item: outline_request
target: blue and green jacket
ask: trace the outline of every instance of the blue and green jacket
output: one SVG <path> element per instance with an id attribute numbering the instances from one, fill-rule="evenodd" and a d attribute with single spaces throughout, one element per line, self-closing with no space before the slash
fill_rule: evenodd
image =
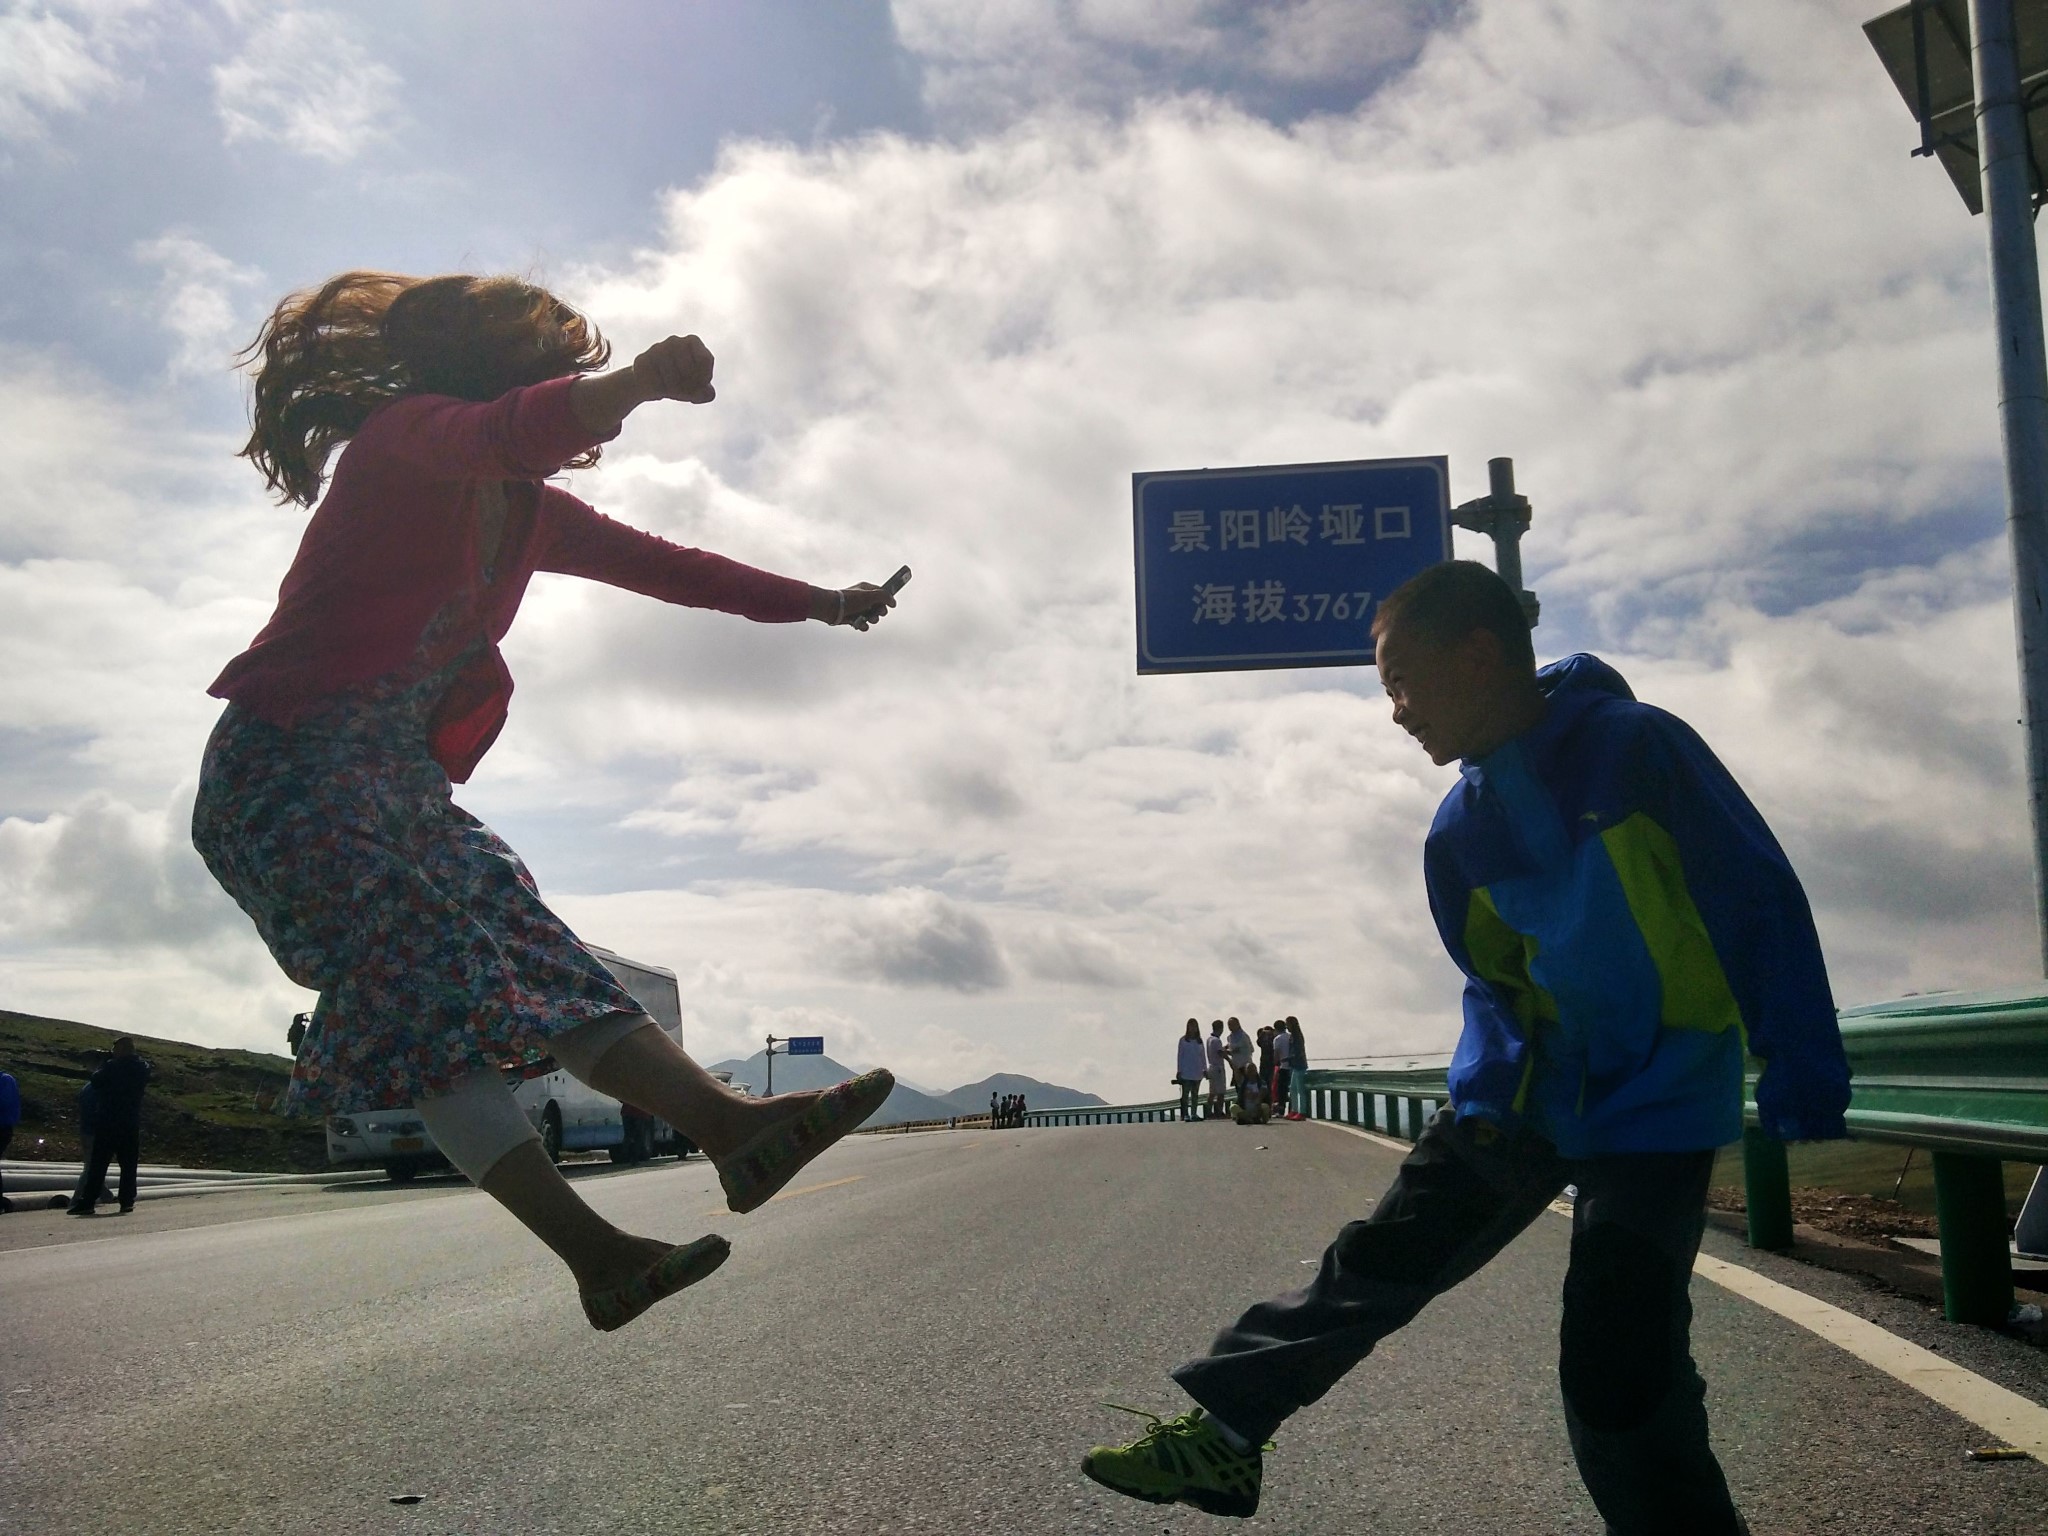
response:
<path id="1" fill-rule="evenodd" d="M 1487 756 L 1461 764 L 1461 778 L 1440 807 L 1426 844 L 1425 869 L 1432 911 L 1445 945 L 1466 976 L 1463 1031 L 1448 1076 L 1454 1110 L 1510 1128 L 1525 1122 L 1569 1157 L 1714 1148 L 1741 1135 L 1745 1051 L 1763 1062 L 1757 1097 L 1763 1128 L 1784 1141 L 1843 1137 L 1849 1076 L 1818 938 L 1801 884 L 1763 819 L 1699 736 L 1673 715 L 1636 701 L 1621 675 L 1595 657 L 1580 653 L 1538 672 L 1549 703 L 1540 723 Z"/>

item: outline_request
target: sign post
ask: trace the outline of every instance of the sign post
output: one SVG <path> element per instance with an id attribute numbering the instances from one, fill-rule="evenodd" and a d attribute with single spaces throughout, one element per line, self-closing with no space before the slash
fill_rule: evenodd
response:
<path id="1" fill-rule="evenodd" d="M 824 1055 L 824 1037 L 776 1037 L 772 1035 L 766 1036 L 766 1096 L 773 1096 L 773 1060 L 778 1054 L 795 1055 Z M 784 1050 L 777 1052 L 777 1044 L 784 1046 Z"/>

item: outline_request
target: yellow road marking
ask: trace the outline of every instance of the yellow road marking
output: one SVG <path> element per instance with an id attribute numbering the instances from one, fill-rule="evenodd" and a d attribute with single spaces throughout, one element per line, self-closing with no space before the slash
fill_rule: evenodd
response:
<path id="1" fill-rule="evenodd" d="M 854 1175 L 790 1190 L 785 1190 L 771 1197 L 768 1204 L 839 1187 L 863 1180 L 866 1175 Z M 731 1214 L 727 1208 L 721 1207 L 704 1213 L 706 1217 Z"/>

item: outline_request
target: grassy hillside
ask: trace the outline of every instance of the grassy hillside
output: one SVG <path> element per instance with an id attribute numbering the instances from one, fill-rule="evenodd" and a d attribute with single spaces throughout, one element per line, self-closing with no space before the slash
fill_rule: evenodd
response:
<path id="1" fill-rule="evenodd" d="M 218 1050 L 136 1034 L 137 1051 L 151 1062 L 154 1074 L 142 1111 L 142 1154 L 145 1162 L 254 1171 L 317 1171 L 327 1167 L 321 1121 L 285 1118 L 271 1111 L 290 1075 L 290 1058 L 239 1050 Z M 73 1160 L 79 1156 L 77 1094 L 120 1033 L 80 1023 L 0 1010 L 0 1069 L 15 1075 L 23 1098 L 23 1119 L 8 1154 L 13 1159 Z"/>

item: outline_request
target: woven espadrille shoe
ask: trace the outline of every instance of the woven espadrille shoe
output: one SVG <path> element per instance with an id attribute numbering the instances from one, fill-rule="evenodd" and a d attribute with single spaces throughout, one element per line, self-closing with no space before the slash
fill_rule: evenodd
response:
<path id="1" fill-rule="evenodd" d="M 893 1088 L 895 1079 L 887 1069 L 878 1069 L 840 1083 L 823 1093 L 808 1109 L 767 1128 L 716 1165 L 732 1212 L 749 1213 L 771 1199 L 798 1171 L 840 1138 L 858 1127 L 880 1107 Z"/>
<path id="2" fill-rule="evenodd" d="M 730 1253 L 730 1244 L 724 1237 L 713 1234 L 670 1250 L 641 1276 L 627 1284 L 598 1291 L 579 1291 L 585 1313 L 592 1326 L 602 1331 L 613 1331 L 632 1321 L 655 1303 L 707 1277 L 721 1265 Z"/>

